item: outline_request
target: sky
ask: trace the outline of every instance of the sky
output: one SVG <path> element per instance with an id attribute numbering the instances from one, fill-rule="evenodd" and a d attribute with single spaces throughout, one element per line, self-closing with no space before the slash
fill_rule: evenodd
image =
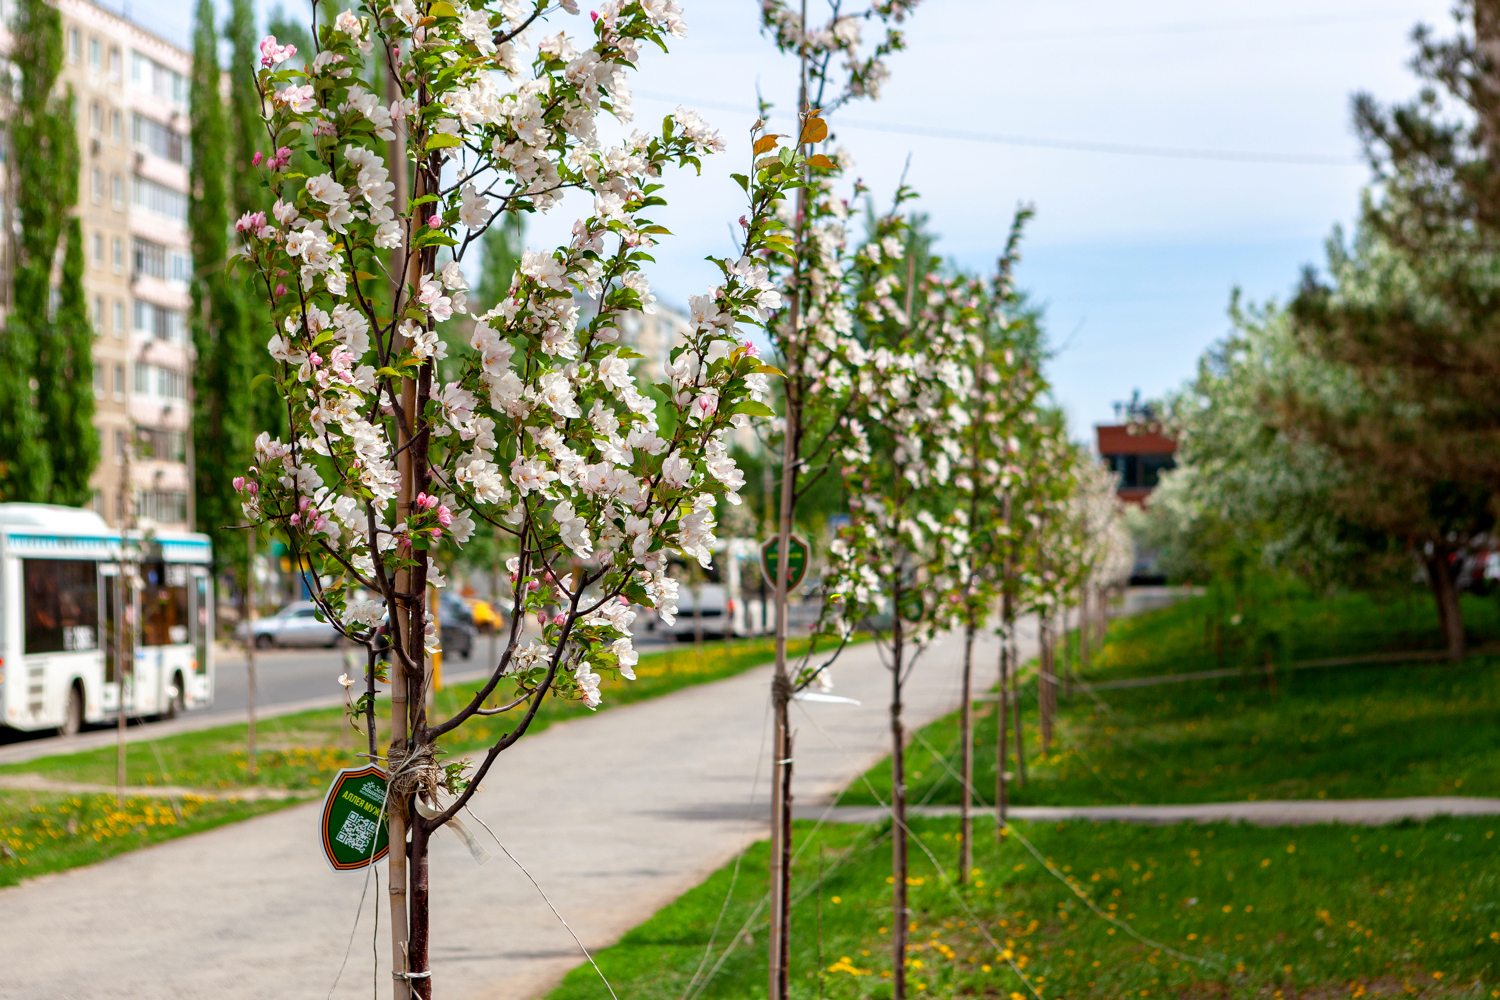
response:
<path id="1" fill-rule="evenodd" d="M 1018 203 L 1034 205 L 1017 281 L 1044 310 L 1054 356 L 1047 371 L 1075 438 L 1091 440 L 1093 424 L 1113 421 L 1113 404 L 1139 392 L 1156 398 L 1192 376 L 1202 351 L 1228 333 L 1227 305 L 1235 287 L 1251 302 L 1285 301 L 1306 266 L 1320 264 L 1332 228 L 1352 225 L 1368 174 L 1350 123 L 1350 97 L 1362 89 L 1385 101 L 1408 99 L 1419 86 L 1409 70 L 1411 28 L 1421 20 L 1449 33 L 1448 0 L 1266 0 L 1212 4 L 1151 0 L 1126 5 L 1098 0 L 924 0 L 905 26 L 909 49 L 890 58 L 891 77 L 878 102 L 855 102 L 829 117 L 835 136 L 880 204 L 887 201 L 905 171 L 944 253 L 956 266 L 982 273 L 992 269 Z M 651 282 L 663 300 L 680 304 L 714 282 L 717 272 L 702 257 L 730 252 L 730 222 L 743 212 L 743 195 L 727 175 L 743 168 L 757 91 L 784 113 L 795 105 L 796 67 L 759 34 L 756 0 L 683 0 L 689 33 L 667 53 L 649 52 L 632 84 L 639 123 L 657 122 L 679 104 L 698 109 L 726 137 L 729 150 L 706 161 L 702 176 L 671 174 L 658 220 L 676 234 L 659 248 Z M 152 0 L 132 7 L 135 18 L 184 45 L 189 37 L 192 0 Z M 566 202 L 527 232 L 533 247 L 560 243 L 575 216 Z M 584 31 L 585 16 L 560 15 L 553 30 Z M 809 0 L 810 18 L 823 0 Z"/>

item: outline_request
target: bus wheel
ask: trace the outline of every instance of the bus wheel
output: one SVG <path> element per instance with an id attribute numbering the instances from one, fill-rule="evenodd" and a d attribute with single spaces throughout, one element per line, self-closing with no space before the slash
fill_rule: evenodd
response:
<path id="1" fill-rule="evenodd" d="M 64 721 L 58 728 L 58 735 L 63 736 L 75 736 L 82 730 L 84 719 L 84 697 L 80 686 L 75 682 L 69 691 L 68 702 Z"/>
<path id="2" fill-rule="evenodd" d="M 174 719 L 185 711 L 185 686 L 182 674 L 178 673 L 174 676 L 173 685 L 174 689 L 169 698 L 166 713 L 167 719 Z"/>

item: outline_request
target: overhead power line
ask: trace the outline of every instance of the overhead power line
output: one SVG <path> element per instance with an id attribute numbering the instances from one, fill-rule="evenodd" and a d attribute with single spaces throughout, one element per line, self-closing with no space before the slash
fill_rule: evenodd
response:
<path id="1" fill-rule="evenodd" d="M 1342 155 L 1263 152 L 1172 147 L 1047 138 L 845 118 L 837 115 L 831 122 L 837 127 L 1000 145 L 1105 154 L 1278 165 L 1329 166 L 1346 167 L 1364 162 L 1357 157 Z M 704 107 L 752 115 L 757 112 L 751 106 L 701 100 L 690 100 L 657 93 L 638 91 L 635 96 L 665 103 Z"/>

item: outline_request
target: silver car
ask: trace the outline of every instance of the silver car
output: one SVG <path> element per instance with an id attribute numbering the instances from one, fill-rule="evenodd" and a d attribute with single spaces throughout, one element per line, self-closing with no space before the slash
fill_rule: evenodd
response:
<path id="1" fill-rule="evenodd" d="M 317 608 L 311 601 L 298 601 L 287 605 L 272 616 L 251 622 L 249 632 L 257 648 L 288 647 L 335 646 L 341 638 L 331 622 L 317 620 Z M 245 631 L 242 625 L 239 635 L 244 639 Z"/>

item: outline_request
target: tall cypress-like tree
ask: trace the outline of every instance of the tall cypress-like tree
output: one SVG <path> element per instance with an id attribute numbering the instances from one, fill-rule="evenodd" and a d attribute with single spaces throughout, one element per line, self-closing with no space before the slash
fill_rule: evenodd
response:
<path id="1" fill-rule="evenodd" d="M 85 506 L 93 496 L 89 481 L 99 459 L 100 439 L 93 422 L 94 412 L 92 345 L 94 338 L 83 287 L 85 262 L 82 227 L 75 215 L 64 220 L 64 248 L 56 310 L 37 338 L 36 375 L 43 436 L 51 468 L 49 502 L 72 506 Z"/>
<path id="2" fill-rule="evenodd" d="M 41 387 L 36 375 L 38 343 L 47 335 L 51 310 L 51 275 L 64 221 L 77 199 L 78 153 L 71 99 L 52 96 L 64 55 L 60 13 L 42 0 L 21 0 L 12 29 L 15 47 L 11 57 L 20 74 L 19 95 L 11 122 L 13 158 L 10 177 L 20 227 L 13 284 L 13 302 L 0 348 L 0 498 L 10 501 L 47 501 L 52 477 L 38 394 Z"/>
<path id="3" fill-rule="evenodd" d="M 234 215 L 270 209 L 264 182 L 252 163 L 256 150 L 263 150 L 268 140 L 261 114 L 261 100 L 254 83 L 259 57 L 253 0 L 233 0 L 226 32 L 232 48 L 228 113 L 226 127 Z M 247 395 L 253 426 L 279 434 L 285 425 L 285 416 L 276 393 L 265 390 L 249 395 L 249 384 L 256 374 L 273 374 L 273 363 L 266 351 L 260 349 L 272 335 L 270 316 L 261 290 L 247 288 L 247 277 L 231 270 L 230 282 L 243 294 L 244 322 L 243 329 L 250 357 L 233 382 L 237 391 Z"/>
<path id="4" fill-rule="evenodd" d="M 195 350 L 193 422 L 197 527 L 213 534 L 218 563 L 240 566 L 245 548 L 238 532 L 223 530 L 243 520 L 231 478 L 250 461 L 252 425 L 247 371 L 253 362 L 246 324 L 243 293 L 228 271 L 230 218 L 227 187 L 233 146 L 227 140 L 226 117 L 220 90 L 221 77 L 213 0 L 199 0 L 195 12 L 194 57 L 191 84 L 191 140 L 195 154 L 191 168 L 190 220 L 194 261 L 192 334 Z"/>

